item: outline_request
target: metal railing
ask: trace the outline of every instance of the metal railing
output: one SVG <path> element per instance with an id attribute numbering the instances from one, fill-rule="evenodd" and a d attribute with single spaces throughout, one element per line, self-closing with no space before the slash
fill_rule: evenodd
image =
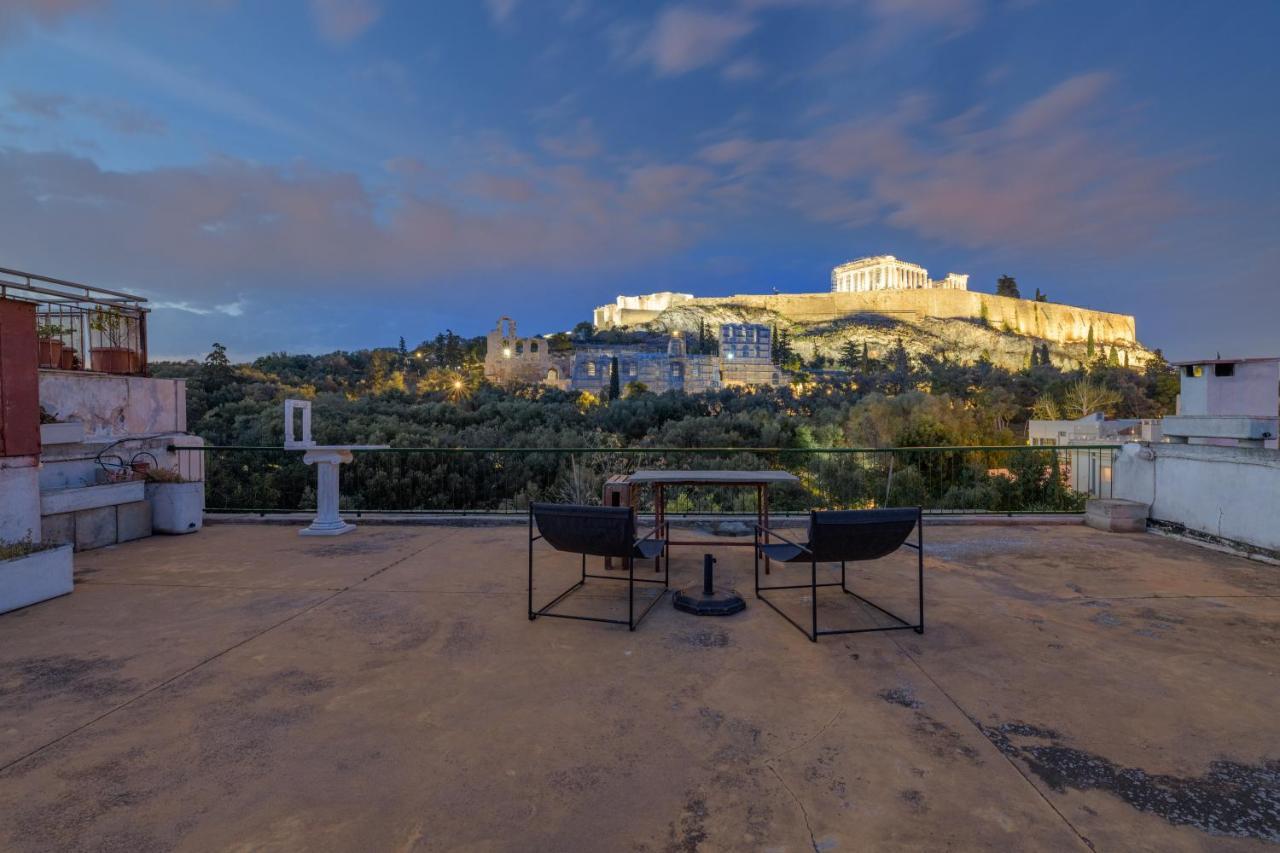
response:
<path id="1" fill-rule="evenodd" d="M 1119 444 L 1069 447 L 995 446 L 989 447 L 849 448 L 448 448 L 397 448 L 360 451 L 341 471 L 342 509 L 354 513 L 502 513 L 522 511 L 532 500 L 599 504 L 607 477 L 643 469 L 786 470 L 796 474 L 800 482 L 770 489 L 772 512 L 919 505 L 932 513 L 1081 513 L 1087 497 L 1111 497 L 1112 468 Z M 207 509 L 212 512 L 275 513 L 315 509 L 315 477 L 298 452 L 276 447 L 173 447 L 178 455 L 203 454 Z M 754 495 L 739 489 L 696 488 L 668 489 L 669 514 L 725 514 L 754 513 Z M 641 511 L 652 510 L 648 491 L 638 496 Z"/>
<path id="2" fill-rule="evenodd" d="M 145 376 L 147 369 L 147 299 L 127 293 L 0 267 L 0 297 L 36 303 L 38 363 L 41 367 Z"/>

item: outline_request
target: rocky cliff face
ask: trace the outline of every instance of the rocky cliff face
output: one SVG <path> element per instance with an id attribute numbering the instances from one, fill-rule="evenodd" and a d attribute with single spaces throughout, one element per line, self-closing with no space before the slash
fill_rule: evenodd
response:
<path id="1" fill-rule="evenodd" d="M 976 361 L 985 355 L 998 366 L 1017 370 L 1027 365 L 1032 347 L 1048 344 L 1052 364 L 1069 368 L 1088 361 L 1087 342 L 1089 327 L 1094 328 L 1095 355 L 1114 347 L 1121 362 L 1140 368 L 1152 354 L 1134 339 L 1132 317 L 980 294 L 963 294 L 979 298 L 976 318 L 957 316 L 933 316 L 887 301 L 881 311 L 869 310 L 839 316 L 840 310 L 779 311 L 769 304 L 769 297 L 735 297 L 723 300 L 700 299 L 668 308 L 646 322 L 631 327 L 666 333 L 681 331 L 696 334 L 701 324 L 716 331 L 722 323 L 761 323 L 788 332 L 793 348 L 807 361 L 820 354 L 835 361 L 849 341 L 861 348 L 865 342 L 872 358 L 881 357 L 900 341 L 914 358 L 930 354 L 964 362 Z M 796 313 L 808 313 L 804 319 L 796 318 Z"/>

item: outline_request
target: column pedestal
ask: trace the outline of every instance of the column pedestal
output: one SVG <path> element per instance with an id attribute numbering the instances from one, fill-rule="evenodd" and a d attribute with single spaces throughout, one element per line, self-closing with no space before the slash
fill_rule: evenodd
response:
<path id="1" fill-rule="evenodd" d="M 351 450 L 333 449 L 313 449 L 304 453 L 303 462 L 308 465 L 315 464 L 317 472 L 317 514 L 311 525 L 299 531 L 301 536 L 338 536 L 354 530 L 355 526 L 344 521 L 339 514 L 339 465 L 351 462 L 353 458 Z"/>

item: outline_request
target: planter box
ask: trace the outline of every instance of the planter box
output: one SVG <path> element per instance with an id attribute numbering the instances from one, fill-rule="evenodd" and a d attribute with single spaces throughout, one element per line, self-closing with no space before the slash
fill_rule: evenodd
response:
<path id="1" fill-rule="evenodd" d="M 66 545 L 55 548 L 36 552 L 23 557 L 0 562 L 0 614 L 69 593 L 73 590 L 73 567 L 71 546 Z"/>
<path id="2" fill-rule="evenodd" d="M 84 424 L 77 421 L 72 422 L 44 424 L 40 426 L 41 445 L 77 444 L 83 441 L 85 434 Z"/>
<path id="3" fill-rule="evenodd" d="M 41 492 L 41 515 L 49 515 L 111 506 L 145 500 L 145 484 L 141 481 L 127 481 L 125 482 L 50 490 Z"/>
<path id="4" fill-rule="evenodd" d="M 201 529 L 204 509 L 204 482 L 190 482 L 186 483 L 151 483 L 146 485 L 146 494 L 152 508 L 152 528 L 154 532 L 173 534 L 193 533 Z"/>

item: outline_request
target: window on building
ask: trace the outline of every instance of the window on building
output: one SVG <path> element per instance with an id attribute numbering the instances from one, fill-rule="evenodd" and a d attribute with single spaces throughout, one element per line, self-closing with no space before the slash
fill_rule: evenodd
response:
<path id="1" fill-rule="evenodd" d="M 515 346 L 515 351 L 517 356 L 523 355 L 524 351 L 524 341 L 518 341 Z"/>
<path id="2" fill-rule="evenodd" d="M 586 372 L 589 377 L 594 377 L 597 375 L 596 366 L 595 362 L 588 362 L 586 365 Z"/>
<path id="3" fill-rule="evenodd" d="M 1217 377 L 1230 377 L 1234 376 L 1234 364 L 1215 364 L 1214 369 L 1214 375 Z"/>
<path id="4" fill-rule="evenodd" d="M 1194 378 L 1203 376 L 1203 365 L 1185 365 L 1185 376 Z"/>
<path id="5" fill-rule="evenodd" d="M 539 346 L 537 342 L 531 342 L 529 347 L 530 353 L 538 353 L 538 346 Z"/>

